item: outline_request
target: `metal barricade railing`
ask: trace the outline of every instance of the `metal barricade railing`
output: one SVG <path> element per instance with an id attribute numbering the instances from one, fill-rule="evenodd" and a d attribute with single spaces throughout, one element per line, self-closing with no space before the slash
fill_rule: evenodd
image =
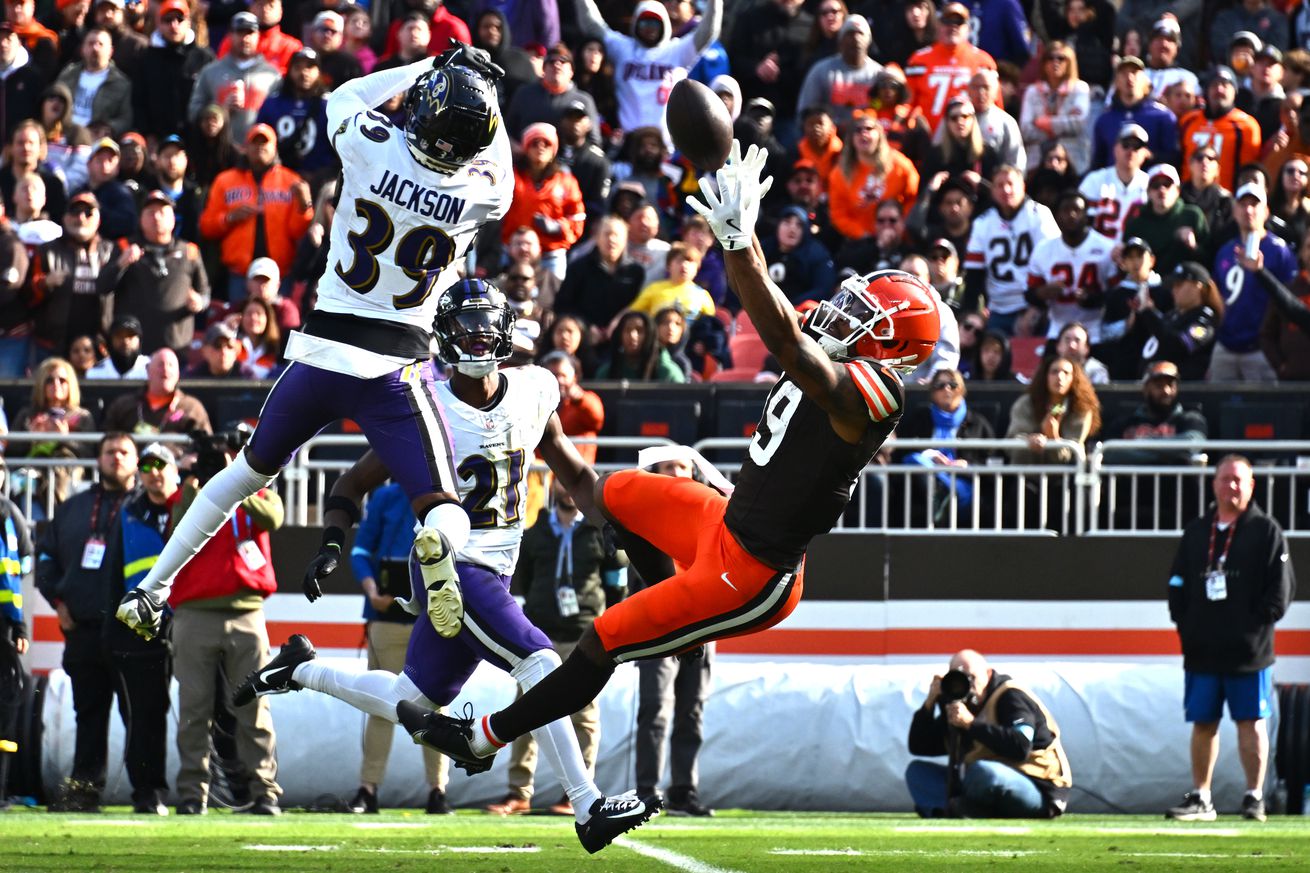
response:
<path id="1" fill-rule="evenodd" d="M 847 509 L 835 529 L 873 531 L 912 531 L 922 533 L 996 532 L 1010 534 L 1072 534 L 1083 529 L 1086 507 L 1083 447 L 1068 440 L 1051 440 L 1047 445 L 1053 449 L 1068 449 L 1073 459 L 1065 464 L 1021 465 L 1001 463 L 1004 459 L 995 454 L 988 463 L 965 466 L 926 466 L 912 463 L 870 464 L 862 473 Z M 934 449 L 983 454 L 1028 450 L 1026 439 L 896 439 L 885 446 L 896 454 Z M 741 455 L 750 443 L 750 438 L 709 438 L 693 444 L 698 452 L 734 451 Z M 733 481 L 740 471 L 740 461 L 720 462 L 715 465 Z M 960 483 L 966 486 L 971 498 L 964 499 Z"/>

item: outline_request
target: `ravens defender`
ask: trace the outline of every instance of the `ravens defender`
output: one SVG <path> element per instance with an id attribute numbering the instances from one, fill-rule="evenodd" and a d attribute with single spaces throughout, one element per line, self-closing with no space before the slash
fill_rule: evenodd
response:
<path id="1" fill-rule="evenodd" d="M 315 661 L 313 645 L 302 635 L 293 636 L 272 661 L 252 674 L 235 694 L 234 703 L 243 706 L 257 697 L 306 687 L 337 697 L 368 713 L 395 721 L 401 701 L 444 706 L 456 697 L 481 660 L 509 672 L 526 692 L 561 663 L 547 636 L 528 620 L 508 590 L 523 534 L 528 472 L 537 449 L 562 485 L 589 503 L 597 477 L 565 436 L 557 414 L 560 388 L 552 372 L 536 366 L 497 370 L 512 353 L 515 313 L 502 291 L 481 280 L 463 280 L 446 291 L 436 315 L 436 335 L 441 357 L 455 369 L 448 382 L 434 382 L 429 390 L 444 415 L 458 474 L 458 498 L 472 520 L 472 532 L 455 557 L 462 610 L 431 617 L 435 599 L 426 599 L 431 621 L 414 623 L 402 674 L 335 667 Z M 659 807 L 658 800 L 628 794 L 605 798 L 587 773 L 572 724 L 566 716 L 534 730 L 542 752 L 560 777 L 575 811 L 578 838 L 589 852 L 597 852 L 615 837 L 645 822 Z M 335 505 L 325 522 L 350 527 L 352 514 L 341 509 L 342 501 L 358 508 L 364 495 L 387 479 L 387 468 L 371 450 L 333 486 Z M 305 590 L 311 602 L 320 596 L 319 581 L 335 566 L 337 552 L 322 550 L 306 577 Z M 427 567 L 411 559 L 414 612 L 424 603 Z M 473 773 L 487 769 L 490 759 L 461 765 Z"/>
<path id="2" fill-rule="evenodd" d="M 735 140 L 727 166 L 717 172 L 718 193 L 703 179 L 704 202 L 690 201 L 707 220 L 724 248 L 729 279 L 768 348 L 786 373 L 771 391 L 733 493 L 728 499 L 704 484 L 630 469 L 610 474 L 597 482 L 596 505 L 623 534 L 630 558 L 646 578 L 665 580 L 639 592 L 598 617 L 565 663 L 506 709 L 480 719 L 459 719 L 404 707 L 400 720 L 413 736 L 461 761 L 485 764 L 496 750 L 523 733 L 575 711 L 599 694 L 618 663 L 679 653 L 716 639 L 753 633 L 785 619 L 801 597 L 804 552 L 813 537 L 829 530 L 848 502 L 858 477 L 900 419 L 905 394 L 896 369 L 911 370 L 930 356 L 941 330 L 933 292 L 907 272 L 881 271 L 846 281 L 832 300 L 821 304 L 804 324 L 768 275 L 766 261 L 753 234 L 760 201 L 772 180 L 759 181 L 766 153 L 752 145 L 744 158 Z M 686 569 L 670 575 L 652 568 L 651 546 Z"/>
<path id="3" fill-rule="evenodd" d="M 453 555 L 468 538 L 469 521 L 454 496 L 456 485 L 440 411 L 432 395 L 433 371 L 425 366 L 437 302 L 458 277 L 455 267 L 482 225 L 505 214 L 513 192 L 510 146 L 491 87 L 502 72 L 482 51 L 458 45 L 440 56 L 353 80 L 330 94 L 326 108 L 332 144 L 343 165 L 339 205 L 332 229 L 327 269 L 319 283 L 317 302 L 303 329 L 291 334 L 285 355 L 291 362 L 270 392 L 248 445 L 233 463 L 206 484 L 179 523 L 147 578 L 123 599 L 116 616 L 148 639 L 156 634 L 173 579 L 246 497 L 267 486 L 299 447 L 324 427 L 343 417 L 355 420 L 406 493 L 426 530 L 425 557 L 433 558 L 433 599 L 448 598 L 439 611 L 458 612 L 457 590 L 453 583 Z M 406 92 L 403 123 L 397 126 L 371 109 L 401 92 Z M 340 531 L 329 527 L 326 536 L 340 550 Z"/>

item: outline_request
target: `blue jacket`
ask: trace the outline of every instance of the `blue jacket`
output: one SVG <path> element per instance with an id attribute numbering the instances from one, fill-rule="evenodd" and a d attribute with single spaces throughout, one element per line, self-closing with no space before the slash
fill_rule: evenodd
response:
<path id="1" fill-rule="evenodd" d="M 972 19 L 976 22 L 975 40 L 977 47 L 987 52 L 997 61 L 1009 61 L 1022 68 L 1032 56 L 1034 45 L 1033 35 L 1022 6 L 1017 0 L 971 0 L 970 7 Z"/>
<path id="2" fill-rule="evenodd" d="M 1133 107 L 1125 107 L 1116 97 L 1110 107 L 1096 120 L 1092 139 L 1093 151 L 1090 170 L 1105 167 L 1114 163 L 1113 148 L 1121 128 L 1128 123 L 1137 123 L 1147 131 L 1153 163 L 1167 163 L 1177 166 L 1180 159 L 1178 136 L 1178 121 L 1172 112 L 1160 103 L 1147 99 Z"/>
<path id="3" fill-rule="evenodd" d="M 372 494 L 357 532 L 350 556 L 352 570 L 357 580 L 371 577 L 376 579 L 381 569 L 381 561 L 407 561 L 413 543 L 416 520 L 408 498 L 400 485 L 392 483 L 380 487 Z M 365 596 L 363 616 L 367 622 L 381 617 Z"/>
<path id="4" fill-rule="evenodd" d="M 0 620 L 12 625 L 22 625 L 23 619 L 22 579 L 33 570 L 33 550 L 28 524 L 21 512 L 9 499 L 0 496 L 0 514 L 3 518 L 4 537 L 0 544 L 0 574 L 4 580 L 0 584 Z M 7 638 L 7 633 L 0 636 L 0 640 Z"/>

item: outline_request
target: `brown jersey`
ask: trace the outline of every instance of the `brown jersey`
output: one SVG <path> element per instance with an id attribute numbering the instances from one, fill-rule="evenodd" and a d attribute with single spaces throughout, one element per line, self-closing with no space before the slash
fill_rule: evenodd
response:
<path id="1" fill-rule="evenodd" d="M 787 571 L 797 567 L 813 537 L 830 531 L 847 505 L 860 475 L 900 420 L 905 394 L 899 377 L 888 368 L 862 359 L 845 364 L 867 404 L 872 422 L 858 444 L 848 443 L 835 433 L 827 412 L 803 393 L 799 386 L 785 375 L 770 392 L 725 512 L 725 523 L 742 547 L 762 562 Z"/>

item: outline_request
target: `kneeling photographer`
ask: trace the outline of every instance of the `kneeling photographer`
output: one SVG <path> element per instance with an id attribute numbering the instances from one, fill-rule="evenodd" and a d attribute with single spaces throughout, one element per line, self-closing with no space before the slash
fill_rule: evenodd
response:
<path id="1" fill-rule="evenodd" d="M 923 761 L 912 761 L 906 770 L 906 782 L 918 814 L 923 817 L 1053 818 L 1064 813 L 1072 781 L 1069 764 L 1061 744 L 1057 723 L 1040 701 L 1002 674 L 997 674 L 977 651 L 963 650 L 952 657 L 948 674 L 934 677 L 925 704 L 915 712 L 909 731 L 908 749 L 914 756 L 948 756 L 948 764 Z"/>

